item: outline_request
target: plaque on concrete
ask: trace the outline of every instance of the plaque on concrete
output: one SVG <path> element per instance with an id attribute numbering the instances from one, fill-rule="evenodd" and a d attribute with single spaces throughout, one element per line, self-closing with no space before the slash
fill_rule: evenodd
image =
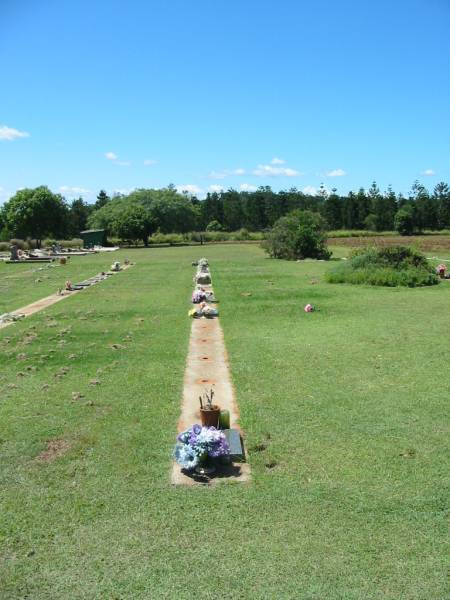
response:
<path id="1" fill-rule="evenodd" d="M 240 433 L 237 429 L 225 429 L 224 432 L 230 447 L 230 457 L 233 462 L 245 462 L 245 453 L 243 444 L 242 439 Z"/>

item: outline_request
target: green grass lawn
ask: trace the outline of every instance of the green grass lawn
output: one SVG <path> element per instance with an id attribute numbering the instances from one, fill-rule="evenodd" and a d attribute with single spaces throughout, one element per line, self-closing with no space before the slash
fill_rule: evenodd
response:
<path id="1" fill-rule="evenodd" d="M 64 288 L 66 280 L 71 280 L 73 284 L 95 275 L 100 272 L 109 270 L 113 261 L 117 260 L 121 261 L 125 257 L 132 259 L 133 251 L 128 252 L 124 250 L 111 253 L 101 253 L 89 256 L 76 256 L 70 257 L 65 265 L 60 265 L 59 262 L 34 264 L 30 263 L 20 264 L 10 264 L 0 261 L 0 313 L 9 312 L 54 293 L 60 288 Z"/>
<path id="2" fill-rule="evenodd" d="M 329 600 L 443 600 L 447 598 L 448 420 L 448 305 L 450 282 L 424 289 L 397 289 L 325 284 L 323 278 L 327 262 L 291 263 L 267 259 L 258 246 L 235 245 L 200 248 L 174 248 L 130 251 L 133 268 L 0 332 L 0 536 L 0 598 L 75 599 L 223 598 Z M 252 483 L 176 489 L 169 484 L 170 458 L 179 410 L 190 323 L 187 317 L 193 272 L 190 261 L 204 254 L 209 257 L 252 470 Z M 34 287 L 13 283 L 19 306 L 37 299 Z M 51 440 L 58 440 L 62 455 L 49 462 L 37 458 Z M 84 257 L 86 276 L 102 270 L 97 257 Z M 308 301 L 321 308 L 309 315 L 302 309 Z"/>

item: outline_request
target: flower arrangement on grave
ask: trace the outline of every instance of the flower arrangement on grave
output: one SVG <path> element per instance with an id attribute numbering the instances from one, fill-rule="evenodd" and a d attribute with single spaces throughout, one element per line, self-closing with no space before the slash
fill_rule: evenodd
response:
<path id="1" fill-rule="evenodd" d="M 173 455 L 178 464 L 183 468 L 187 470 L 192 470 L 201 465 L 205 464 L 212 459 L 229 456 L 230 452 L 230 448 L 225 434 L 214 427 L 208 427 L 195 424 L 189 429 L 180 433 L 177 437 L 177 442 L 175 446 Z"/>
<path id="2" fill-rule="evenodd" d="M 441 278 L 445 278 L 445 275 L 447 268 L 445 264 L 441 263 L 436 268 L 436 272 Z"/>
<path id="3" fill-rule="evenodd" d="M 192 295 L 192 303 L 197 304 L 198 304 L 206 300 L 206 294 L 205 289 L 201 288 L 194 290 L 194 291 Z"/>
<path id="4" fill-rule="evenodd" d="M 201 421 L 203 426 L 209 426 L 218 427 L 220 414 L 220 406 L 213 403 L 215 393 L 212 387 L 210 390 L 206 390 L 203 394 L 199 396 Z"/>
<path id="5" fill-rule="evenodd" d="M 203 317 L 210 318 L 217 316 L 219 314 L 217 309 L 209 305 L 205 302 L 201 302 L 196 308 L 193 308 L 188 311 L 188 314 L 190 317 L 197 318 Z"/>
<path id="6" fill-rule="evenodd" d="M 304 307 L 304 311 L 308 313 L 313 312 L 315 309 L 314 305 L 308 304 Z"/>

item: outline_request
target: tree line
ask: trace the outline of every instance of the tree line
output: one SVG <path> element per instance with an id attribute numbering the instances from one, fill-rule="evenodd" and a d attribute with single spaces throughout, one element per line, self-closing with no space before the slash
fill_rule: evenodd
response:
<path id="1" fill-rule="evenodd" d="M 407 196 L 395 193 L 390 187 L 382 193 L 375 181 L 369 188 L 339 196 L 335 188 L 328 192 L 322 184 L 316 195 L 305 194 L 295 188 L 276 192 L 266 185 L 252 192 L 230 189 L 226 191 L 210 193 L 202 201 L 193 195 L 179 193 L 173 185 L 159 189 L 137 189 L 127 195 L 108 196 L 104 190 L 100 191 L 94 204 L 87 203 L 81 197 L 68 202 L 59 194 L 54 194 L 46 186 L 19 190 L 0 210 L 0 242 L 15 237 L 41 239 L 48 237 L 59 239 L 78 236 L 80 231 L 90 228 L 105 228 L 108 234 L 124 240 L 148 242 L 148 237 L 155 233 L 185 233 L 193 231 L 236 231 L 242 229 L 253 231 L 263 231 L 271 229 L 278 219 L 295 210 L 308 210 L 320 213 L 330 230 L 349 229 L 380 231 L 396 230 L 403 234 L 410 234 L 426 230 L 439 230 L 450 228 L 450 186 L 444 182 L 439 182 L 431 192 L 416 180 Z"/>

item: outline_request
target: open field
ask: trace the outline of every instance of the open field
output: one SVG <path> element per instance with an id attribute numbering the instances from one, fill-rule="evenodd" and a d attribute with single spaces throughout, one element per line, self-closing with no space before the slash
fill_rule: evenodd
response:
<path id="1" fill-rule="evenodd" d="M 129 256 L 137 266 L 0 332 L 0 598 L 71 599 L 225 598 L 327 600 L 443 600 L 447 597 L 448 515 L 448 354 L 450 282 L 429 288 L 398 289 L 326 284 L 323 280 L 326 262 L 307 261 L 300 263 L 269 260 L 258 247 L 251 244 L 124 251 L 113 253 L 114 261 Z M 203 253 L 209 258 L 252 470 L 251 484 L 176 489 L 169 485 L 170 458 L 179 412 L 190 324 L 187 317 L 193 270 L 189 263 Z M 14 310 L 54 291 L 61 279 L 82 279 L 110 266 L 112 255 L 77 258 L 66 268 L 49 269 L 52 279 L 34 285 L 35 274 L 8 280 L 8 299 L 3 310 Z M 15 265 L 0 265 L 0 286 L 5 286 L 4 275 L 18 273 Z M 311 301 L 320 311 L 305 315 L 302 307 Z"/>
<path id="2" fill-rule="evenodd" d="M 413 246 L 424 252 L 443 251 L 450 252 L 450 235 L 426 235 L 404 236 L 390 234 L 388 235 L 366 236 L 360 235 L 352 237 L 328 237 L 328 244 L 331 246 L 357 247 L 364 246 L 389 246 L 400 245 Z"/>

